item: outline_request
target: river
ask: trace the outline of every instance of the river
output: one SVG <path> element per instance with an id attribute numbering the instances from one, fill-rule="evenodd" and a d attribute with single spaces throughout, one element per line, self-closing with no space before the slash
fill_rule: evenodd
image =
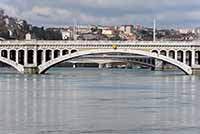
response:
<path id="1" fill-rule="evenodd" d="M 144 70 L 114 69 L 100 69 L 80 68 L 73 69 L 67 68 L 53 68 L 44 75 L 26 75 L 18 74 L 13 70 L 2 68 L 0 71 L 0 134 L 200 134 L 200 76 L 187 76 L 180 72 L 176 72 L 164 71 L 164 72 Z"/>

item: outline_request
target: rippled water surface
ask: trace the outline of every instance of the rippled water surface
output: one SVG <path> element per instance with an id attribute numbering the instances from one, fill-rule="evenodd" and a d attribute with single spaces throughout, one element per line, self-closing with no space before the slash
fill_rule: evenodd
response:
<path id="1" fill-rule="evenodd" d="M 74 69 L 54 68 L 45 75 L 23 75 L 10 71 L 9 74 L 7 69 L 1 69 L 0 74 L 0 134 L 200 134 L 200 76 L 186 76 L 179 72 L 154 72 L 146 70 L 113 70 L 83 69 Z"/>

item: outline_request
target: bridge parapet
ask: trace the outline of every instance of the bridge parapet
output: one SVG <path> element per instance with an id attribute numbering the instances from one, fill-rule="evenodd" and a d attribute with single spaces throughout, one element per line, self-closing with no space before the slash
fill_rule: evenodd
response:
<path id="1" fill-rule="evenodd" d="M 72 45 L 70 44 L 77 45 L 110 45 L 114 44 L 123 45 L 169 45 L 167 46 L 175 45 L 182 46 L 184 45 L 189 46 L 193 45 L 195 46 L 199 46 L 200 44 L 200 42 L 198 41 L 194 41 L 188 42 L 184 41 L 155 41 L 157 42 L 149 41 L 100 41 L 102 40 L 98 41 L 62 41 L 44 40 L 7 40 L 3 41 L 0 41 L 0 45 L 48 45 L 56 45 L 54 44 L 61 45 Z"/>

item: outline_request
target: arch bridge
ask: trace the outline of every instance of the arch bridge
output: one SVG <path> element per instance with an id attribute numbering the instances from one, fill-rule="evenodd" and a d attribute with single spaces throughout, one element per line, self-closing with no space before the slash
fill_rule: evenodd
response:
<path id="1" fill-rule="evenodd" d="M 65 61 L 87 55 L 104 54 L 134 54 L 153 58 L 158 59 L 171 64 L 182 70 L 186 74 L 191 75 L 200 72 L 200 42 L 147 42 L 137 41 L 139 42 L 132 41 L 128 42 L 124 41 L 117 42 L 109 41 L 52 41 L 32 40 L 28 40 L 20 41 L 16 40 L 14 41 L 0 41 L 0 61 L 9 65 L 13 67 L 22 73 L 41 74 L 46 72 L 50 68 L 57 64 L 61 63 Z"/>

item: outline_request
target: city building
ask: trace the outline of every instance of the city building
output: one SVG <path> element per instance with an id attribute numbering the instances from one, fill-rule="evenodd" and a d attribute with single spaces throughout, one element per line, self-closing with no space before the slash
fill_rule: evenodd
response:
<path id="1" fill-rule="evenodd" d="M 77 33 L 90 33 L 92 28 L 92 26 L 82 26 L 78 25 L 76 28 Z"/>
<path id="2" fill-rule="evenodd" d="M 181 28 L 176 30 L 181 34 L 195 33 L 195 29 L 193 28 Z"/>
<path id="3" fill-rule="evenodd" d="M 119 26 L 118 30 L 129 34 L 133 32 L 134 26 L 132 25 L 121 25 L 123 26 Z"/>
<path id="4" fill-rule="evenodd" d="M 73 38 L 73 32 L 72 31 L 68 29 L 69 30 L 61 30 L 62 38 L 64 40 L 68 40 Z"/>
<path id="5" fill-rule="evenodd" d="M 4 10 L 2 9 L 0 9 L 0 16 L 4 16 Z"/>
<path id="6" fill-rule="evenodd" d="M 101 40 L 101 36 L 97 34 L 91 33 L 84 33 L 86 34 L 81 34 L 78 38 L 78 40 Z"/>
<path id="7" fill-rule="evenodd" d="M 102 29 L 102 34 L 105 35 L 112 36 L 114 34 L 114 30 L 110 29 Z"/>
<path id="8" fill-rule="evenodd" d="M 31 34 L 29 33 L 28 32 L 25 36 L 25 40 L 31 40 Z"/>

